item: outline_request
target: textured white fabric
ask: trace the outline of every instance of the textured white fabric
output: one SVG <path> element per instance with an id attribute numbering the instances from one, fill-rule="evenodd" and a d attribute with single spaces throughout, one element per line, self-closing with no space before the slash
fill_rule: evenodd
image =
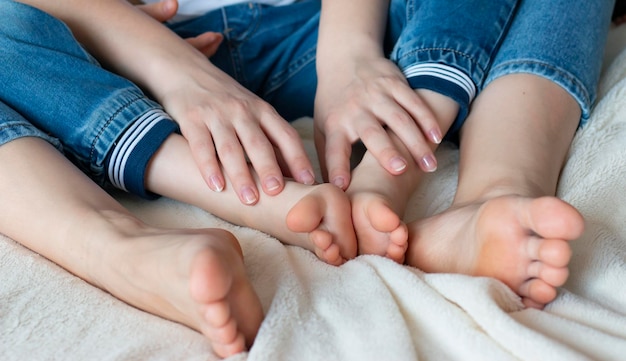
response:
<path id="1" fill-rule="evenodd" d="M 310 252 L 294 247 L 286 247 L 273 238 L 251 229 L 233 226 L 196 208 L 166 199 L 142 201 L 122 195 L 117 197 L 134 212 L 147 221 L 165 226 L 190 227 L 225 227 L 241 239 L 248 272 L 262 301 L 266 316 L 251 352 L 234 356 L 229 360 L 358 360 L 623 360 L 626 354 L 626 193 L 626 53 L 611 50 L 615 61 L 605 70 L 600 88 L 600 100 L 587 127 L 577 133 L 559 186 L 559 195 L 579 209 L 586 218 L 586 233 L 574 243 L 570 278 L 557 297 L 544 311 L 521 308 L 518 297 L 496 280 L 446 274 L 429 274 L 374 256 L 359 257 L 340 267 L 329 266 L 317 260 Z M 0 236 L 0 359 L 8 360 L 216 360 L 203 336 L 185 327 L 142 312 L 93 287 L 11 240 Z M 412 199 L 411 218 L 440 211 L 449 204 L 455 185 L 458 150 L 445 145 L 438 153 L 440 168 L 434 176 L 430 176 Z M 313 155 L 310 119 L 304 119 L 296 123 Z"/>

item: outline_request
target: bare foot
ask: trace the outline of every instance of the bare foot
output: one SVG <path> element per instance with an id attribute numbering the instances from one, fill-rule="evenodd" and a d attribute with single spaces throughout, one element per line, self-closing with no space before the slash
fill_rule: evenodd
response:
<path id="1" fill-rule="evenodd" d="M 154 192 L 201 208 L 231 223 L 256 229 L 275 237 L 283 243 L 299 246 L 312 251 L 322 260 L 333 265 L 339 265 L 356 256 L 356 238 L 352 224 L 350 201 L 343 191 L 330 184 L 323 184 L 310 186 L 291 181 L 285 182 L 284 188 L 279 194 L 271 196 L 262 194 L 255 205 L 243 205 L 229 182 L 223 192 L 212 192 L 204 181 L 190 153 L 188 145 L 182 136 L 175 135 L 168 138 L 151 163 L 146 178 L 147 188 Z"/>
<path id="2" fill-rule="evenodd" d="M 355 229 L 358 241 L 358 248 L 359 254 L 373 254 L 386 257 L 399 263 L 403 263 L 408 246 L 408 230 L 406 225 L 400 218 L 391 208 L 385 197 L 374 192 L 360 191 L 356 191 L 351 195 L 352 205 L 352 215 Z"/>
<path id="3" fill-rule="evenodd" d="M 392 175 L 382 168 L 368 151 L 360 163 L 353 171 L 351 183 L 346 191 L 352 204 L 352 218 L 357 237 L 359 254 L 372 254 L 386 257 L 403 264 L 408 245 L 408 229 L 402 219 L 408 200 L 418 183 L 421 172 L 414 163 L 409 165 L 402 175 Z"/>
<path id="4" fill-rule="evenodd" d="M 351 210 L 349 200 L 343 191 L 331 184 L 323 184 L 312 186 L 307 186 L 296 183 L 288 183 L 289 189 L 283 190 L 280 196 L 289 196 L 293 190 L 299 194 L 304 190 L 306 194 L 299 199 L 289 210 L 285 218 L 288 230 L 297 234 L 287 235 L 282 239 L 286 243 L 303 247 L 312 251 L 322 260 L 333 265 L 340 265 L 356 256 L 356 240 L 351 220 Z"/>
<path id="5" fill-rule="evenodd" d="M 347 196 L 342 190 L 331 184 L 305 185 L 291 181 L 287 181 L 281 194 L 273 196 L 261 196 L 258 203 L 253 206 L 242 205 L 238 202 L 230 202 L 227 210 L 226 201 L 215 203 L 222 206 L 217 208 L 212 204 L 205 208 L 216 215 L 236 224 L 245 226 L 259 230 L 269 234 L 286 244 L 302 247 L 313 252 L 323 261 L 332 265 L 340 265 L 356 256 L 357 250 L 355 233 L 352 223 L 350 202 Z M 229 196 L 225 193 L 213 193 L 212 196 Z"/>
<path id="6" fill-rule="evenodd" d="M 425 170 L 429 172 L 435 171 L 437 163 L 432 153 L 421 154 L 421 162 L 408 162 L 400 174 L 392 175 L 383 168 L 368 150 L 358 165 L 353 171 L 351 183 L 346 191 L 351 200 L 353 221 L 358 241 L 359 254 L 374 254 L 384 256 L 400 263 L 404 262 L 406 252 L 408 247 L 409 235 L 407 227 L 403 220 L 407 204 L 409 199 L 419 184 Z M 417 89 L 417 93 L 433 112 L 439 123 L 440 131 L 445 134 L 458 114 L 459 106 L 454 100 L 436 92 L 425 89 Z M 390 130 L 388 135 L 405 159 L 414 159 L 415 154 L 411 154 L 403 142 Z M 427 143 L 433 153 L 438 144 Z M 438 143 L 442 135 L 437 135 Z M 418 149 L 412 146 L 412 150 Z"/>
<path id="7" fill-rule="evenodd" d="M 407 263 L 428 272 L 460 273 L 469 275 L 493 277 L 503 282 L 519 295 L 526 306 L 540 309 L 557 297 L 556 288 L 564 284 L 569 274 L 568 265 L 571 255 L 570 241 L 580 237 L 584 228 L 584 220 L 577 210 L 570 205 L 554 197 L 545 197 L 533 199 L 514 196 L 508 196 L 491 199 L 482 204 L 471 204 L 451 209 L 441 214 L 409 224 L 410 239 L 407 254 Z"/>
<path id="8" fill-rule="evenodd" d="M 36 137 L 26 137 L 0 146 L 0 157 L 3 170 L 0 174 L 0 189 L 3 196 L 0 211 L 0 229 L 9 236 L 87 281 L 135 307 L 200 331 L 207 337 L 217 354 L 226 356 L 243 351 L 252 343 L 263 319 L 262 306 L 247 276 L 238 242 L 231 233 L 216 229 L 182 230 L 167 230 L 148 226 L 136 218 L 118 202 L 89 179 L 48 143 Z M 23 227 L 22 219 L 37 219 L 37 227 Z"/>
<path id="9" fill-rule="evenodd" d="M 93 278 L 99 286 L 133 306 L 151 313 L 185 325 L 202 333 L 208 338 L 214 350 L 219 356 L 224 357 L 244 351 L 252 344 L 263 318 L 263 312 L 260 301 L 246 275 L 241 250 L 237 241 L 231 233 L 218 229 L 178 230 L 164 230 L 151 228 L 133 221 L 121 220 L 128 231 L 109 242 L 111 249 L 105 254 L 114 258 L 103 257 L 98 272 Z"/>

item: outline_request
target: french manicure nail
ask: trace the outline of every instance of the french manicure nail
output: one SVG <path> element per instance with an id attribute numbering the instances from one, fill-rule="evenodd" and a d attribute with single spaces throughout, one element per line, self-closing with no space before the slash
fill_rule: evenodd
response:
<path id="1" fill-rule="evenodd" d="M 257 197 L 255 193 L 252 189 L 248 187 L 244 187 L 241 191 L 241 196 L 245 203 L 249 205 L 253 204 L 257 201 Z"/>
<path id="2" fill-rule="evenodd" d="M 337 177 L 333 179 L 332 183 L 336 186 L 342 189 L 344 188 L 345 181 L 343 177 Z"/>
<path id="3" fill-rule="evenodd" d="M 300 174 L 300 180 L 303 184 L 307 185 L 311 185 L 315 184 L 315 178 L 313 174 L 310 170 L 305 170 L 307 171 L 302 171 Z"/>
<path id="4" fill-rule="evenodd" d="M 218 176 L 212 175 L 209 179 L 210 182 L 213 190 L 217 192 L 219 192 L 223 191 L 224 187 L 224 186 L 222 182 Z"/>
<path id="5" fill-rule="evenodd" d="M 421 161 L 423 166 L 424 170 L 428 172 L 433 172 L 437 169 L 437 165 L 436 160 L 433 155 L 428 155 L 423 157 Z"/>
<path id="6" fill-rule="evenodd" d="M 265 182 L 265 186 L 268 191 L 272 191 L 278 189 L 280 186 L 280 182 L 274 177 L 269 177 Z"/>
<path id="7" fill-rule="evenodd" d="M 440 144 L 442 140 L 442 136 L 440 131 L 438 130 L 440 129 L 433 129 L 429 131 L 429 133 L 431 141 L 435 143 L 436 144 Z"/>
<path id="8" fill-rule="evenodd" d="M 392 169 L 397 172 L 399 172 L 405 169 L 407 166 L 406 162 L 402 158 L 398 157 L 395 157 L 391 159 L 390 164 L 391 169 Z"/>

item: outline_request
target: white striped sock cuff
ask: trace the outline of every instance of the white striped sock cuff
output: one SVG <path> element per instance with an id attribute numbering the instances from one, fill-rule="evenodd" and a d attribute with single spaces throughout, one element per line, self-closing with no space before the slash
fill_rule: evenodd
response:
<path id="1" fill-rule="evenodd" d="M 422 63 L 411 66 L 403 71 L 406 78 L 427 77 L 435 77 L 452 83 L 464 91 L 467 94 L 470 104 L 476 95 L 476 87 L 470 77 L 463 72 L 453 67 L 447 65 L 436 63 Z"/>
<path id="2" fill-rule="evenodd" d="M 133 158 L 137 152 L 136 151 L 144 138 L 152 131 L 157 128 L 163 123 L 174 123 L 166 113 L 159 109 L 152 109 L 144 114 L 133 123 L 125 132 L 112 150 L 108 165 L 108 176 L 111 183 L 118 188 L 127 191 L 131 191 L 132 185 L 128 184 L 129 176 L 133 176 L 139 172 L 142 174 L 144 170 L 132 169 L 140 165 Z M 171 129 L 175 128 L 168 124 L 167 128 Z"/>

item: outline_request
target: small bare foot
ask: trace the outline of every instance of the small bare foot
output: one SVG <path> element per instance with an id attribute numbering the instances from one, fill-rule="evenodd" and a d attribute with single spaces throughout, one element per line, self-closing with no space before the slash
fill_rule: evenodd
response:
<path id="1" fill-rule="evenodd" d="M 229 182 L 222 192 L 214 192 L 206 184 L 191 156 L 188 144 L 182 136 L 175 135 L 168 138 L 152 161 L 148 170 L 146 180 L 147 188 L 156 193 L 182 202 L 194 205 L 234 224 L 251 228 L 267 233 L 286 244 L 300 246 L 313 252 L 322 260 L 333 265 L 339 265 L 356 256 L 356 238 L 352 224 L 350 201 L 343 191 L 330 184 L 305 185 L 292 181 L 286 181 L 283 189 L 279 194 L 273 195 L 262 194 L 255 205 L 243 205 Z"/>
<path id="2" fill-rule="evenodd" d="M 322 260 L 333 265 L 339 265 L 356 256 L 356 238 L 352 224 L 350 200 L 343 191 L 330 184 L 305 185 L 292 181 L 286 181 L 283 189 L 279 194 L 273 195 L 261 194 L 256 205 L 243 205 L 229 182 L 222 192 L 214 192 L 208 187 L 200 173 L 191 153 L 187 142 L 182 136 L 176 135 L 168 138 L 151 162 L 146 174 L 146 188 L 153 192 L 200 208 L 236 225 L 249 227 L 266 233 L 286 244 L 300 246 L 313 252 Z"/>
<path id="3" fill-rule="evenodd" d="M 280 239 L 289 244 L 296 245 L 311 250 L 322 260 L 332 265 L 340 265 L 356 256 L 356 240 L 352 224 L 350 204 L 346 194 L 340 189 L 330 184 L 323 184 L 312 186 L 307 186 L 290 182 L 280 195 L 272 198 L 287 197 L 298 200 L 290 207 L 285 219 L 288 230 L 286 235 Z"/>
<path id="4" fill-rule="evenodd" d="M 246 275 L 241 250 L 234 236 L 229 232 L 218 229 L 180 230 L 169 231 L 139 226 L 129 235 L 125 234 L 110 255 L 115 258 L 114 262 L 103 261 L 101 265 L 106 272 L 101 269 L 95 278 L 99 286 L 133 306 L 151 313 L 185 325 L 202 333 L 208 338 L 214 350 L 219 356 L 224 357 L 244 351 L 252 344 L 263 318 L 263 312 L 260 301 Z"/>
<path id="5" fill-rule="evenodd" d="M 359 254 L 372 254 L 384 256 L 398 263 L 403 263 L 408 246 L 408 230 L 406 225 L 394 211 L 388 205 L 388 203 L 384 196 L 373 192 L 360 192 L 356 191 L 351 195 L 352 205 L 352 215 L 355 229 L 358 241 L 358 248 Z"/>
<path id="6" fill-rule="evenodd" d="M 407 252 L 407 263 L 428 272 L 458 273 L 476 276 L 493 277 L 503 282 L 519 295 L 526 306 L 540 309 L 557 297 L 556 288 L 564 284 L 569 274 L 568 265 L 571 255 L 570 241 L 582 236 L 585 221 L 576 209 L 555 197 L 545 197 L 533 199 L 514 196 L 508 196 L 491 199 L 482 204 L 471 204 L 453 208 L 441 214 L 409 224 L 409 248 Z"/>
<path id="7" fill-rule="evenodd" d="M 402 218 L 409 198 L 419 183 L 419 178 L 422 173 L 415 164 L 409 164 L 402 175 L 392 175 L 382 168 L 370 152 L 366 152 L 360 163 L 353 171 L 351 183 L 346 191 L 352 204 L 352 218 L 357 237 L 359 254 L 372 254 L 386 257 L 403 264 L 408 245 L 408 229 Z"/>

